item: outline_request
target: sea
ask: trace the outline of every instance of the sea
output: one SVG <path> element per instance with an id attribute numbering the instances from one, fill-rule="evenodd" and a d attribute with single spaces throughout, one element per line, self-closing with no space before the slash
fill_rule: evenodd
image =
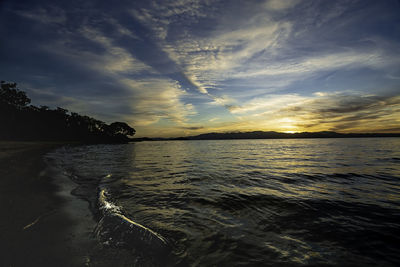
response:
<path id="1" fill-rule="evenodd" d="M 126 262 L 133 262 L 132 266 L 400 266 L 400 138 L 347 138 L 343 139 L 293 139 L 237 140 L 159 141 L 148 141 L 125 144 L 106 145 L 64 146 L 48 154 L 47 161 L 72 180 L 77 185 L 72 194 L 87 201 L 96 223 L 92 234 L 105 249 L 125 251 Z"/>

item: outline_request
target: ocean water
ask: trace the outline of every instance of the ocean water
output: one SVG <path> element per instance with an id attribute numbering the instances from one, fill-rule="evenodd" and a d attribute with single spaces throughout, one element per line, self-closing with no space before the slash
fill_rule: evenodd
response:
<path id="1" fill-rule="evenodd" d="M 236 140 L 200 141 L 165 141 L 143 142 L 120 145 L 99 145 L 63 147 L 47 155 L 51 163 L 69 176 L 78 185 L 72 194 L 87 200 L 97 222 L 93 234 L 104 246 L 104 250 L 111 249 L 125 251 L 138 266 L 165 265 L 176 266 L 356 266 L 400 266 L 400 138 L 354 138 L 350 139 Z"/>

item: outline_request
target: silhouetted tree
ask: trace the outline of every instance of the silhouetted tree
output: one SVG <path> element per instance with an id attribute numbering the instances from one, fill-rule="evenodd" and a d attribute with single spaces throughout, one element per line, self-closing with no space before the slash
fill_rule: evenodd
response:
<path id="1" fill-rule="evenodd" d="M 132 136 L 134 135 L 136 131 L 131 127 L 127 124 L 123 122 L 113 122 L 115 123 L 111 123 L 108 127 L 108 132 L 112 135 L 122 135 L 127 136 L 125 135 Z"/>
<path id="2" fill-rule="evenodd" d="M 2 80 L 0 83 L 1 84 L 0 88 L 0 101 L 7 104 L 12 105 L 19 108 L 27 106 L 31 101 L 26 95 L 25 92 L 19 90 L 16 83 L 6 83 Z"/>
<path id="3" fill-rule="evenodd" d="M 80 141 L 94 143 L 104 143 L 125 142 L 129 141 L 128 135 L 133 137 L 135 130 L 127 124 L 123 122 L 115 122 L 109 125 L 99 120 L 73 112 L 69 114 L 68 110 L 59 107 L 53 110 L 46 106 L 37 107 L 32 105 L 28 106 L 31 100 L 26 96 L 25 92 L 18 90 L 16 83 L 6 83 L 2 81 L 0 89 L 0 138 L 4 139 L 25 140 L 61 140 Z"/>

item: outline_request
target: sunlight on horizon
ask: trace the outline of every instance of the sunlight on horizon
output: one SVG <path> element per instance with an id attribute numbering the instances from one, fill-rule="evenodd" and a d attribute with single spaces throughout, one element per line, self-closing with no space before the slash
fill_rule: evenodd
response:
<path id="1" fill-rule="evenodd" d="M 219 1 L 177 1 L 141 0 L 118 3 L 111 9 L 92 3 L 79 7 L 83 12 L 76 12 L 75 4 L 42 0 L 39 4 L 34 1 L 24 1 L 19 5 L 7 0 L 0 7 L 0 27 L 9 39 L 0 49 L 5 54 L 0 71 L 8 82 L 17 82 L 37 106 L 60 107 L 110 123 L 114 121 L 124 121 L 137 130 L 136 137 L 172 137 L 193 135 L 210 132 L 256 131 L 298 132 L 303 131 L 370 132 L 394 133 L 400 131 L 399 59 L 400 45 L 397 26 L 399 18 L 399 2 L 394 0 L 382 1 L 334 1 L 274 0 L 233 2 Z"/>

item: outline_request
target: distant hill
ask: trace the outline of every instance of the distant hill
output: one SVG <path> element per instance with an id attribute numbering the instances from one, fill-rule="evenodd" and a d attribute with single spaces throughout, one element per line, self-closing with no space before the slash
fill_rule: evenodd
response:
<path id="1" fill-rule="evenodd" d="M 347 138 L 380 137 L 400 137 L 400 133 L 339 133 L 331 131 L 312 132 L 290 133 L 285 133 L 270 131 L 265 132 L 263 131 L 253 131 L 251 132 L 240 132 L 218 133 L 209 133 L 193 136 L 173 138 L 141 138 L 131 139 L 137 141 L 146 141 L 169 140 L 218 140 L 241 139 L 285 139 L 308 138 Z"/>

